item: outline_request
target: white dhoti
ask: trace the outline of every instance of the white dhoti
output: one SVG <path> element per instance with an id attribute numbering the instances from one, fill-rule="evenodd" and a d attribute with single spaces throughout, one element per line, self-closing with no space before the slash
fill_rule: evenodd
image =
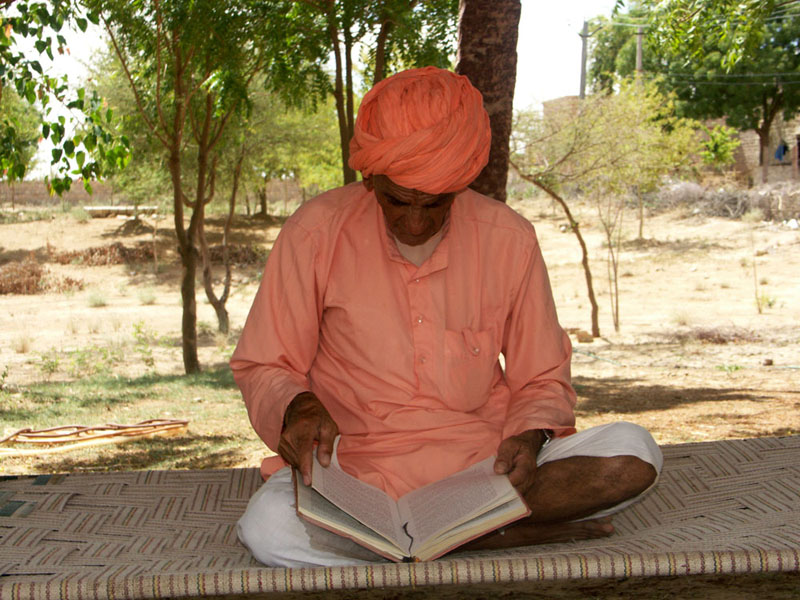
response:
<path id="1" fill-rule="evenodd" d="M 348 539 L 309 523 L 297 515 L 291 471 L 288 467 L 273 474 L 252 497 L 244 514 L 237 524 L 239 538 L 259 562 L 272 567 L 302 567 L 360 565 L 385 561 L 385 559 Z M 663 463 L 662 453 L 649 432 L 640 426 L 626 422 L 617 422 L 591 428 L 563 438 L 554 438 L 543 446 L 537 457 L 537 465 L 577 456 L 604 457 L 622 456 L 634 456 L 652 465 L 660 474 Z M 590 515 L 587 519 L 599 518 L 616 513 L 639 500 L 648 492 L 644 492 L 615 506 Z"/>

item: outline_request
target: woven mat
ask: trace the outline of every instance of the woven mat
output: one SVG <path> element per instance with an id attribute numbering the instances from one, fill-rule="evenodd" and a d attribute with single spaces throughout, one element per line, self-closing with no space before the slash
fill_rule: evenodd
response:
<path id="1" fill-rule="evenodd" d="M 0 598 L 146 598 L 429 585 L 528 581 L 579 578 L 800 571 L 800 435 L 668 446 L 664 450 L 666 461 L 660 482 L 647 498 L 614 518 L 618 533 L 606 539 L 522 548 L 501 552 L 467 553 L 431 562 L 411 564 L 377 564 L 365 567 L 301 569 L 271 569 L 258 566 L 236 539 L 235 523 L 260 482 L 257 469 L 82 474 L 11 478 L 0 481 Z"/>

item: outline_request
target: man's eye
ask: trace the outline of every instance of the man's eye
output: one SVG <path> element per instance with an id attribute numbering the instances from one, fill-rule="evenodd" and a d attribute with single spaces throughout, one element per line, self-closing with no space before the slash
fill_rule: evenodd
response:
<path id="1" fill-rule="evenodd" d="M 407 204 L 389 195 L 385 196 L 388 202 L 394 206 L 401 207 L 399 206 L 404 206 Z"/>

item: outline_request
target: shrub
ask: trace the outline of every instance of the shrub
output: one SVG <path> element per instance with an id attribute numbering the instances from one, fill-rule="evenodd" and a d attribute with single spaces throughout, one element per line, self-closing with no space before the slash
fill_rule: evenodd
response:
<path id="1" fill-rule="evenodd" d="M 83 288 L 83 282 L 69 277 L 59 278 L 51 276 L 36 260 L 32 253 L 28 258 L 22 261 L 12 261 L 0 267 L 0 294 L 18 294 L 31 295 L 47 291 L 64 292 Z"/>
<path id="2" fill-rule="evenodd" d="M 41 291 L 42 280 L 44 275 L 44 270 L 36 261 L 32 254 L 22 262 L 12 261 L 0 267 L 0 294 L 35 294 Z"/>

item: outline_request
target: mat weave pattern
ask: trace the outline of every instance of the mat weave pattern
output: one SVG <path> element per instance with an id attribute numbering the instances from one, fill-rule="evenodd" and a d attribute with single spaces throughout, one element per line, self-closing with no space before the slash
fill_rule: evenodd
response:
<path id="1" fill-rule="evenodd" d="M 528 581 L 578 578 L 800 571 L 800 436 L 689 444 L 664 447 L 665 465 L 660 482 L 646 499 L 614 517 L 617 534 L 607 539 L 521 548 L 502 552 L 464 553 L 435 561 L 412 564 L 377 564 L 365 567 L 298 569 L 269 569 L 256 564 L 236 539 L 235 525 L 249 498 L 261 483 L 257 469 L 82 474 L 11 478 L 0 481 L 0 599 L 89 598 L 151 598 L 337 589 Z"/>

